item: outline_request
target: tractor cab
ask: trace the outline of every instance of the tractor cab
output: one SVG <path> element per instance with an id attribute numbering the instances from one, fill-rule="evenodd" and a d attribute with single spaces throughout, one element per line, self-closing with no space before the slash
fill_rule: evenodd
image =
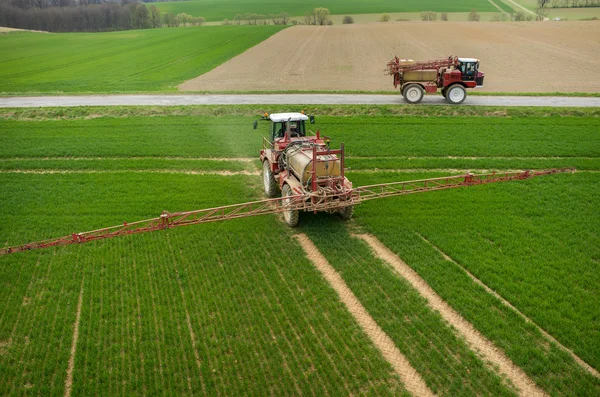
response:
<path id="1" fill-rule="evenodd" d="M 479 71 L 479 60 L 474 58 L 458 58 L 458 68 L 461 72 L 462 76 L 462 81 L 475 81 L 477 87 L 483 86 L 484 73 Z"/>
<path id="2" fill-rule="evenodd" d="M 288 138 L 302 138 L 307 136 L 306 120 L 313 124 L 314 124 L 315 120 L 314 116 L 308 116 L 303 113 L 278 113 L 269 115 L 266 113 L 260 120 L 269 120 L 271 121 L 269 133 L 269 141 L 272 145 L 276 140 L 280 140 L 285 137 L 286 131 L 288 132 Z M 258 121 L 254 121 L 254 129 L 256 129 L 258 125 Z"/>
<path id="3" fill-rule="evenodd" d="M 306 137 L 306 127 L 305 122 L 310 118 L 303 113 L 278 113 L 276 114 L 271 114 L 269 117 L 271 121 L 270 132 L 271 142 L 272 142 L 279 138 L 283 138 L 286 132 L 289 128 L 289 137 L 292 138 Z"/>
<path id="4" fill-rule="evenodd" d="M 462 74 L 462 81 L 474 81 L 477 77 L 479 65 L 479 60 L 472 58 L 458 58 L 458 68 Z"/>

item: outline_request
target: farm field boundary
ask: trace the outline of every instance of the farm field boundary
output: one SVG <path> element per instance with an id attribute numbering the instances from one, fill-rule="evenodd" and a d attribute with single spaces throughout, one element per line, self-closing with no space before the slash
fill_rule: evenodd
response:
<path id="1" fill-rule="evenodd" d="M 395 254 L 382 244 L 376 237 L 366 234 L 355 235 L 367 243 L 378 257 L 393 267 L 399 275 L 408 281 L 427 301 L 430 306 L 441 314 L 446 321 L 458 330 L 472 348 L 480 353 L 493 364 L 498 366 L 501 372 L 507 376 L 509 380 L 520 389 L 521 395 L 528 396 L 542 396 L 546 395 L 528 376 L 524 371 L 513 363 L 505 354 L 486 338 L 450 306 L 411 268 Z"/>
<path id="2" fill-rule="evenodd" d="M 532 320 L 520 311 L 504 298 L 495 291 L 490 288 L 484 283 L 476 277 L 464 267 L 423 236 L 417 232 L 416 234 L 425 242 L 433 248 L 446 260 L 454 264 L 467 274 L 474 282 L 484 288 L 487 292 L 495 297 L 521 317 L 527 322 L 533 324 L 546 338 L 555 343 L 566 352 L 570 354 L 575 361 L 589 372 L 596 377 L 600 377 L 600 373 L 580 358 L 571 350 L 562 344 L 555 338 L 544 330 Z"/>
<path id="3" fill-rule="evenodd" d="M 412 367 L 410 363 L 398 349 L 388 335 L 380 328 L 334 268 L 327 261 L 308 237 L 304 234 L 299 234 L 295 236 L 307 256 L 331 286 L 336 292 L 341 300 L 383 355 L 392 366 L 403 382 L 407 390 L 414 395 L 421 396 L 434 396 L 417 371 Z"/>

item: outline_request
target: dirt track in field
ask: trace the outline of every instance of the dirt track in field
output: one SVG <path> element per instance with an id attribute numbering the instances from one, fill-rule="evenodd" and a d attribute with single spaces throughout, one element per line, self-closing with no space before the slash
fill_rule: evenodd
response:
<path id="1" fill-rule="evenodd" d="M 353 90 L 376 91 L 393 89 L 391 77 L 384 74 L 385 65 L 394 55 L 419 60 L 444 57 L 451 55 L 479 58 L 486 78 L 483 90 L 491 92 L 600 92 L 600 79 L 596 76 L 600 66 L 600 24 L 592 21 L 549 22 L 403 22 L 324 26 L 298 26 L 286 29 L 213 70 L 180 85 L 180 90 L 230 91 L 279 90 Z"/>

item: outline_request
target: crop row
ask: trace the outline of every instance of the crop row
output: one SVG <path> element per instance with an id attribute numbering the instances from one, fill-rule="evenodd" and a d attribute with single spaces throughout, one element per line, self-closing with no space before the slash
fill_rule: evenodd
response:
<path id="1" fill-rule="evenodd" d="M 210 70 L 234 56 L 259 43 L 284 28 L 279 26 L 229 26 L 173 29 L 149 29 L 145 30 L 89 34 L 83 33 L 61 34 L 18 33 L 0 36 L 0 61 L 3 65 L 0 74 L 0 92 L 109 92 L 174 90 L 176 85 Z"/>

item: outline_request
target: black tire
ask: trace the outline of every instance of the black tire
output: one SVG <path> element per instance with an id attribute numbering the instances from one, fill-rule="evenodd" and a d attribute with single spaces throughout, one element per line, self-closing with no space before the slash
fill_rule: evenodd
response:
<path id="1" fill-rule="evenodd" d="M 458 84 L 455 84 L 448 88 L 446 97 L 447 101 L 451 104 L 456 105 L 463 103 L 467 96 L 466 91 L 464 87 Z"/>
<path id="2" fill-rule="evenodd" d="M 265 160 L 263 163 L 263 178 L 264 190 L 267 197 L 272 198 L 277 197 L 278 193 L 278 188 L 277 183 L 272 172 L 271 171 L 269 161 Z"/>
<path id="3" fill-rule="evenodd" d="M 343 207 L 338 210 L 338 213 L 343 220 L 349 220 L 352 218 L 354 210 L 354 206 L 345 206 L 347 207 Z"/>
<path id="4" fill-rule="evenodd" d="M 406 101 L 411 104 L 415 104 L 420 102 L 423 98 L 424 94 L 424 90 L 420 85 L 416 84 L 411 84 L 403 89 L 403 95 Z"/>
<path id="5" fill-rule="evenodd" d="M 291 227 L 297 226 L 299 222 L 299 210 L 289 210 L 283 212 L 284 219 L 287 225 Z M 294 195 L 292 190 L 289 185 L 285 184 L 282 190 L 282 197 L 286 197 Z M 284 205 L 289 203 L 292 200 L 284 200 Z"/>
<path id="6" fill-rule="evenodd" d="M 447 88 L 445 87 L 446 88 L 442 88 L 441 93 L 444 98 L 447 98 Z"/>

